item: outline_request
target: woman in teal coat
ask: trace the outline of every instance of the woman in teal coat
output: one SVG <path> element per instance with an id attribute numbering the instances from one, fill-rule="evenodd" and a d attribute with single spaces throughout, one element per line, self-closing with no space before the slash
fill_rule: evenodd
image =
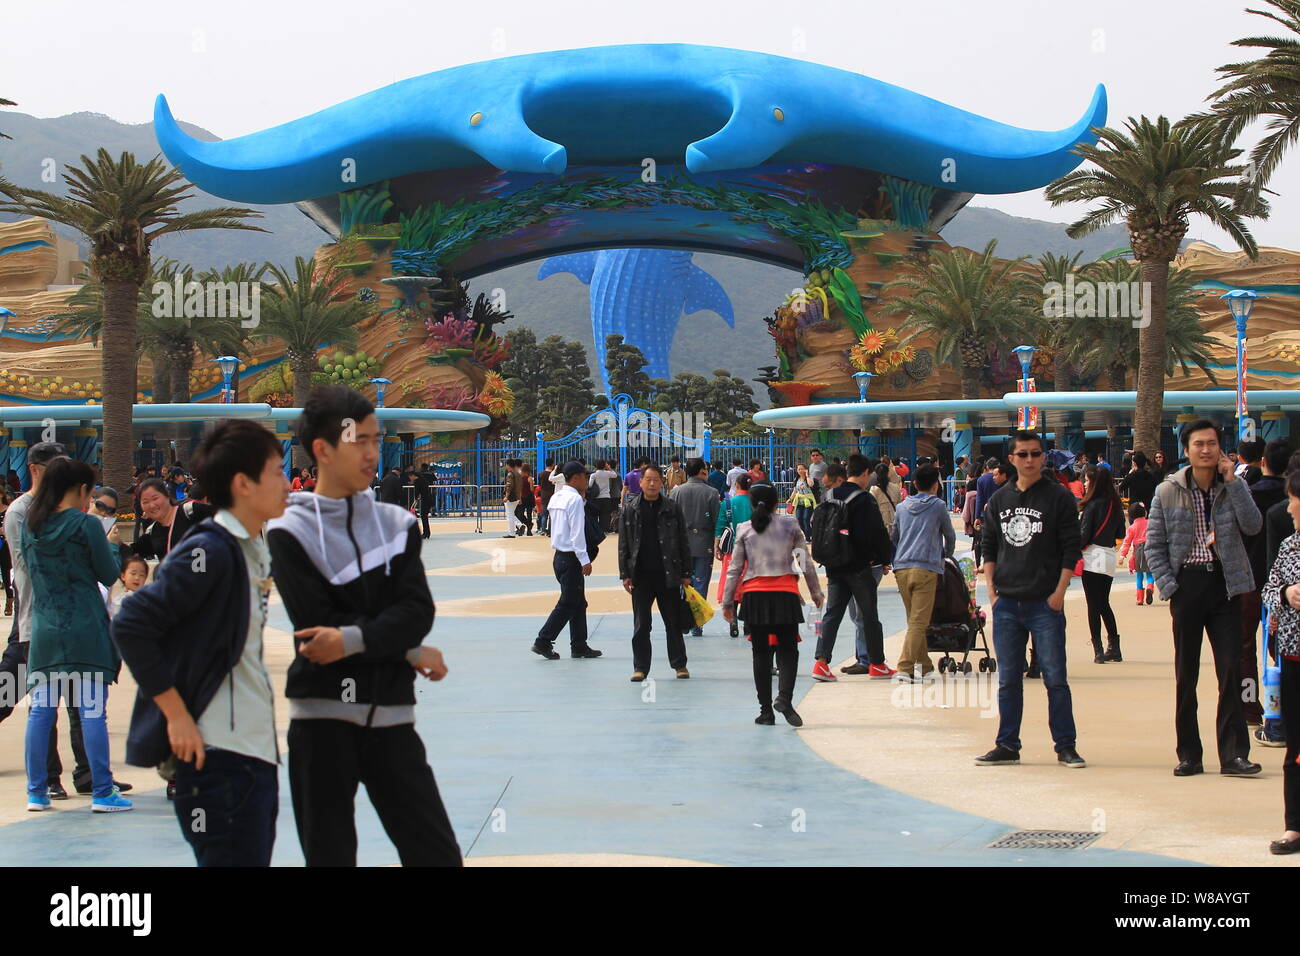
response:
<path id="1" fill-rule="evenodd" d="M 750 520 L 753 510 L 749 492 L 753 478 L 747 473 L 737 477 L 732 495 L 723 500 L 715 525 L 715 549 L 717 556 L 722 562 L 721 575 L 718 582 L 717 601 L 721 604 L 725 581 L 730 561 L 731 545 L 739 525 Z M 738 626 L 733 620 L 730 624 L 730 637 L 738 637 Z M 729 528 L 731 532 L 724 552 L 722 538 L 723 534 Z M 737 600 L 740 596 L 739 591 L 736 596 Z"/>
<path id="2" fill-rule="evenodd" d="M 99 584 L 109 587 L 119 578 L 119 560 L 99 520 L 85 513 L 96 480 L 92 469 L 84 462 L 59 457 L 48 464 L 33 497 L 21 535 L 21 551 L 32 586 L 33 608 L 28 663 L 31 705 L 25 740 L 29 810 L 38 811 L 49 808 L 46 761 L 50 735 L 61 697 L 80 712 L 83 738 L 92 773 L 92 812 L 131 810 L 132 804 L 116 791 L 111 773 L 106 715 L 107 685 L 116 680 L 121 660 L 110 638 L 108 612 Z"/>

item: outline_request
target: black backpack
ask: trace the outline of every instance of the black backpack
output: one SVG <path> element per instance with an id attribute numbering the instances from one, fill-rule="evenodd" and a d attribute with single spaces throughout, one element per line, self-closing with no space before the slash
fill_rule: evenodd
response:
<path id="1" fill-rule="evenodd" d="M 848 522 L 848 503 L 864 492 L 859 488 L 842 500 L 827 496 L 813 511 L 811 545 L 813 560 L 827 568 L 839 567 L 852 563 L 854 552 Z"/>

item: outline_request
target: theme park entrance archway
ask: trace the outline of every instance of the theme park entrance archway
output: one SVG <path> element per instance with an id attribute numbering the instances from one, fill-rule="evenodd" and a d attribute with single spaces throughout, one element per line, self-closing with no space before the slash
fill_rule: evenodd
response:
<path id="1" fill-rule="evenodd" d="M 855 397 L 854 368 L 871 369 L 898 398 L 938 397 L 956 378 L 923 347 L 905 347 L 893 335 L 886 287 L 900 267 L 943 241 L 936 234 L 973 195 L 1038 189 L 1079 164 L 1071 150 L 1105 122 L 1106 94 L 1099 86 L 1079 120 L 1056 132 L 1015 128 L 870 77 L 807 62 L 734 49 L 669 44 L 619 46 L 541 53 L 465 65 L 402 81 L 275 128 L 220 142 L 200 142 L 183 133 L 160 95 L 154 123 L 162 151 L 190 180 L 214 195 L 236 202 L 295 203 L 335 239 L 317 259 L 351 274 L 357 295 L 377 305 L 396 333 L 383 344 L 399 353 L 418 322 L 428 331 L 426 361 L 404 362 L 394 393 L 416 381 L 446 408 L 471 399 L 494 420 L 493 435 L 508 431 L 513 392 L 496 372 L 509 347 L 495 331 L 491 303 L 456 301 L 462 281 L 544 256 L 579 274 L 596 266 L 572 257 L 610 250 L 713 251 L 800 270 L 805 282 L 767 321 L 777 358 L 763 379 L 776 406 Z M 647 312 L 648 282 L 688 281 L 683 271 L 663 270 L 659 280 L 629 273 L 601 288 L 615 302 L 610 327 L 650 355 L 664 321 Z M 701 281 L 676 301 L 721 312 L 722 299 Z"/>

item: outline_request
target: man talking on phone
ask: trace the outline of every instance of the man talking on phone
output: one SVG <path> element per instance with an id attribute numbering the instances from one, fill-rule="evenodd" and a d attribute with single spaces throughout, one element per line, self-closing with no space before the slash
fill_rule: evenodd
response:
<path id="1" fill-rule="evenodd" d="M 1261 765 L 1249 761 L 1249 737 L 1243 708 L 1241 674 L 1241 595 L 1255 589 L 1254 576 L 1242 537 L 1259 532 L 1263 520 L 1244 481 L 1235 476 L 1233 462 L 1222 452 L 1220 427 L 1208 418 L 1190 422 L 1181 431 L 1181 443 L 1189 465 L 1167 476 L 1157 488 L 1149 514 L 1146 557 L 1161 598 L 1169 600 L 1173 626 L 1176 691 L 1177 777 L 1203 773 L 1202 748 L 1197 721 L 1197 686 L 1203 632 L 1208 634 L 1219 684 L 1216 732 L 1221 775 L 1239 776 L 1259 774 Z"/>

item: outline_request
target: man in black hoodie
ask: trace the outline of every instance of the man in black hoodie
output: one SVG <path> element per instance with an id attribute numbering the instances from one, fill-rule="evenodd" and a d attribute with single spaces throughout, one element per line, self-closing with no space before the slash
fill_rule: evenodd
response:
<path id="1" fill-rule="evenodd" d="M 1071 769 L 1087 766 L 1076 750 L 1076 732 L 1066 671 L 1064 597 L 1081 554 L 1079 524 L 1074 496 L 1058 482 L 1042 480 L 1045 449 L 1042 439 L 1035 432 L 1021 431 L 1014 434 L 1012 456 L 1018 476 L 991 495 L 982 517 L 982 544 L 985 573 L 993 612 L 994 640 L 999 676 L 998 696 L 1000 724 L 995 748 L 976 760 L 977 766 L 1019 765 L 1020 728 L 1023 711 L 1023 677 L 1027 641 L 1032 633 L 1036 655 L 1048 693 L 1049 723 L 1060 765 Z"/>
<path id="2" fill-rule="evenodd" d="M 315 493 L 294 493 L 283 517 L 269 523 L 267 535 L 277 586 L 295 630 L 296 656 L 287 674 L 286 695 L 290 700 L 289 780 L 300 841 L 308 866 L 352 866 L 356 864 L 355 796 L 358 783 L 364 783 L 370 800 L 404 865 L 461 865 L 461 854 L 415 726 L 414 668 L 437 680 L 447 673 L 438 651 L 421 645 L 433 622 L 434 608 L 420 556 L 421 538 L 413 515 L 403 507 L 377 502 L 367 489 L 378 462 L 381 434 L 372 406 L 363 396 L 343 386 L 321 386 L 312 391 L 298 424 L 299 440 L 320 471 Z"/>
<path id="3" fill-rule="evenodd" d="M 818 639 L 812 676 L 819 681 L 837 680 L 829 670 L 838 629 L 851 600 L 856 603 L 865 638 L 868 660 L 866 672 L 871 679 L 888 679 L 897 672 L 886 664 L 883 645 L 883 631 L 879 628 L 877 606 L 877 582 L 872 565 L 889 565 L 892 559 L 893 547 L 878 506 L 866 488 L 871 475 L 870 460 L 856 453 L 849 456 L 847 469 L 829 465 L 823 480 L 834 502 L 843 502 L 851 547 L 848 562 L 826 567 L 828 591 L 822 632 Z M 860 662 L 847 669 L 846 673 L 862 673 Z M 813 528 L 815 540 L 820 523 L 815 511 Z M 838 507 L 833 502 L 824 502 L 817 509 Z M 836 484 L 846 471 L 847 481 Z"/>

